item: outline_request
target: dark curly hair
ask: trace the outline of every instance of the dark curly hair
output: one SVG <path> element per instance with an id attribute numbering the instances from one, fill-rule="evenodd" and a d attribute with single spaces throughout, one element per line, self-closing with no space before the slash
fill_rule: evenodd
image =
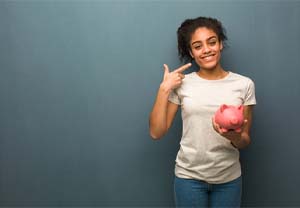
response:
<path id="1" fill-rule="evenodd" d="M 193 59 L 190 54 L 190 42 L 192 34 L 200 27 L 205 27 L 212 30 L 217 34 L 218 38 L 223 44 L 225 47 L 225 42 L 227 39 L 226 33 L 225 29 L 220 21 L 214 18 L 208 17 L 198 17 L 194 19 L 186 19 L 177 30 L 178 52 L 179 57 L 181 61 L 192 61 Z"/>

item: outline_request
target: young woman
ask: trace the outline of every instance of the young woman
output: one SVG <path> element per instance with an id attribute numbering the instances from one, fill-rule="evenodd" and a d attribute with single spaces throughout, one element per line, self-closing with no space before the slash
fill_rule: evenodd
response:
<path id="1" fill-rule="evenodd" d="M 179 151 L 176 158 L 174 188 L 175 192 L 175 202 L 177 207 L 240 207 L 242 184 L 239 157 L 239 149 L 244 148 L 250 144 L 250 129 L 252 118 L 252 110 L 256 102 L 254 84 L 251 79 L 233 72 L 223 69 L 220 62 L 221 53 L 227 38 L 221 22 L 216 19 L 208 17 L 200 17 L 185 20 L 178 29 L 177 33 L 179 57 L 183 60 L 194 61 L 199 67 L 199 71 L 183 75 L 184 71 L 191 66 L 190 62 L 173 71 L 169 70 L 168 66 L 164 64 L 164 73 L 150 117 L 150 134 L 153 139 L 159 139 L 168 131 L 179 107 L 181 108 L 183 128 Z M 244 124 L 240 133 L 233 131 L 222 133 L 219 127 L 212 118 L 214 114 L 222 104 L 239 106 L 244 104 Z"/>

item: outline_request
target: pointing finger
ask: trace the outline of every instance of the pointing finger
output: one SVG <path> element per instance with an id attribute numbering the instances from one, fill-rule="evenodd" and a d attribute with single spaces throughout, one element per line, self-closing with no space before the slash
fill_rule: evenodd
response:
<path id="1" fill-rule="evenodd" d="M 173 71 L 176 73 L 180 73 L 184 71 L 193 65 L 191 63 L 187 63 L 189 64 L 186 64 L 175 70 Z"/>

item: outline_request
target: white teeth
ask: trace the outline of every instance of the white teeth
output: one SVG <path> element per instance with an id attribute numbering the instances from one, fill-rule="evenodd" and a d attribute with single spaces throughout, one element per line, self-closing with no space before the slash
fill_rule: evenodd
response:
<path id="1" fill-rule="evenodd" d="M 213 55 L 209 55 L 211 56 L 207 56 L 202 59 L 206 60 L 210 60 L 213 59 Z"/>

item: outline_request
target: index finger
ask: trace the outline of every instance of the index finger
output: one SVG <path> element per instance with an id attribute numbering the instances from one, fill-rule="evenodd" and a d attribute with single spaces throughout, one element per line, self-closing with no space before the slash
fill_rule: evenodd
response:
<path id="1" fill-rule="evenodd" d="M 214 130 L 217 130 L 215 131 L 220 132 L 220 130 L 218 129 L 220 129 L 219 125 L 215 122 L 215 118 L 213 116 L 212 119 L 212 123 Z"/>
<path id="2" fill-rule="evenodd" d="M 173 71 L 173 72 L 178 73 L 180 73 L 186 70 L 187 69 L 193 65 L 190 63 L 188 63 L 184 65 Z"/>

